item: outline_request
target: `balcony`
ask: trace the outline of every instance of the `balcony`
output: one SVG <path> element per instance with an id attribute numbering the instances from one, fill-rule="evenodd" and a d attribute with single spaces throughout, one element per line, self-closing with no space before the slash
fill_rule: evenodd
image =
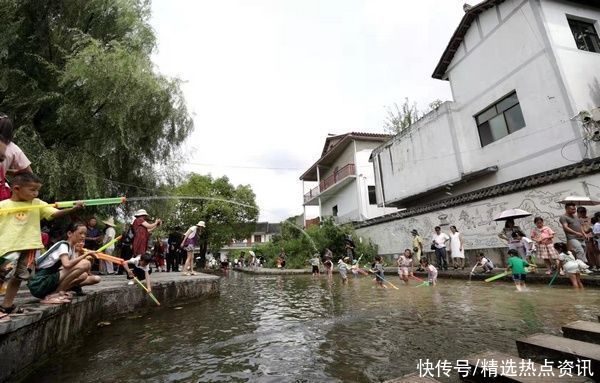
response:
<path id="1" fill-rule="evenodd" d="M 319 205 L 315 198 L 323 194 L 328 190 L 332 191 L 338 187 L 346 184 L 356 177 L 355 165 L 350 163 L 341 168 L 333 174 L 320 181 L 318 186 L 312 189 L 304 195 L 304 205 Z"/>

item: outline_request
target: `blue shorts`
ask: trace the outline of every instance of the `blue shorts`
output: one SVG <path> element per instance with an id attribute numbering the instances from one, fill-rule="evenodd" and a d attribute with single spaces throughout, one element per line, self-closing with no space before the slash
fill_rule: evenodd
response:
<path id="1" fill-rule="evenodd" d="M 513 281 L 518 282 L 525 282 L 526 280 L 526 274 L 513 274 Z"/>

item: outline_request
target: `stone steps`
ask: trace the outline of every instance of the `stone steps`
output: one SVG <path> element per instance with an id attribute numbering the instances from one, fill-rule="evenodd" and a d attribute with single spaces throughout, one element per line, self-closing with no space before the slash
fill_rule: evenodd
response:
<path id="1" fill-rule="evenodd" d="M 593 379 L 597 382 L 600 378 L 600 345 L 594 344 L 572 339 L 552 335 L 542 334 L 536 334 L 516 341 L 519 356 L 523 358 L 530 359 L 541 364 L 546 360 L 554 362 L 556 367 L 559 361 L 571 361 L 575 364 L 579 364 L 578 360 L 582 359 L 586 360 L 590 360 L 589 370 L 593 373 Z M 576 374 L 576 368 L 572 369 Z"/>
<path id="2" fill-rule="evenodd" d="M 525 359 L 494 351 L 489 351 L 473 355 L 468 358 L 468 364 L 470 369 L 467 376 L 461 376 L 462 381 L 470 383 L 485 383 L 493 380 L 495 382 L 538 383 L 549 383 L 560 382 L 575 383 L 594 382 L 588 378 L 575 376 L 571 377 L 565 376 L 561 377 L 559 369 L 553 368 L 548 368 L 544 369 L 543 365 L 533 362 L 530 363 Z M 492 366 L 490 362 L 495 363 Z M 514 370 L 511 366 L 515 366 Z"/>
<path id="3" fill-rule="evenodd" d="M 595 344 L 600 345 L 600 323 L 593 322 L 587 321 L 576 321 L 565 325 L 562 327 L 563 335 L 564 337 L 572 339 Z"/>

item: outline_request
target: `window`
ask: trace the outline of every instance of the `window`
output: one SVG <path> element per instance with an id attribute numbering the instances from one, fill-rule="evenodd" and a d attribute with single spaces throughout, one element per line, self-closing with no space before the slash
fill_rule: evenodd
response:
<path id="1" fill-rule="evenodd" d="M 332 207 L 332 215 L 335 217 L 337 217 L 338 213 L 338 209 L 337 205 L 336 205 Z"/>
<path id="2" fill-rule="evenodd" d="M 254 242 L 256 243 L 258 243 L 263 242 L 261 241 L 262 237 L 261 235 L 260 235 L 254 235 Z"/>
<path id="3" fill-rule="evenodd" d="M 597 33 L 593 23 L 575 19 L 568 18 L 568 22 L 574 38 L 578 49 L 587 51 L 600 53 L 600 40 Z"/>
<path id="4" fill-rule="evenodd" d="M 525 123 L 517 96 L 515 91 L 482 112 L 475 116 L 482 147 L 500 139 L 505 136 L 525 127 Z"/>
<path id="5" fill-rule="evenodd" d="M 377 205 L 376 196 L 375 186 L 368 186 L 368 190 L 369 202 L 370 205 Z"/>

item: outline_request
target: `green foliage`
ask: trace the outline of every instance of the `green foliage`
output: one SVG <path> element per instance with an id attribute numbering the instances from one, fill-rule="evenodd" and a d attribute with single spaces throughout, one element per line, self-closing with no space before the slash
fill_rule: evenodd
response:
<path id="1" fill-rule="evenodd" d="M 166 217 L 167 226 L 187 228 L 201 220 L 206 222 L 206 228 L 203 236 L 211 248 L 216 251 L 233 239 L 241 239 L 248 238 L 253 232 L 259 213 L 254 193 L 249 185 L 239 185 L 235 188 L 226 177 L 214 179 L 209 175 L 201 175 L 192 173 L 185 182 L 174 189 L 173 193 L 178 196 L 191 197 L 196 197 L 196 199 L 182 199 L 175 202 L 172 213 Z"/>
<path id="2" fill-rule="evenodd" d="M 156 165 L 169 161 L 192 129 L 192 122 L 187 112 L 178 81 L 169 79 L 155 72 L 150 56 L 155 46 L 155 37 L 148 22 L 150 6 L 147 0 L 61 0 L 45 2 L 30 0 L 0 0 L 0 15 L 3 21 L 3 31 L 0 37 L 0 110 L 11 117 L 16 128 L 15 141 L 33 162 L 32 168 L 44 178 L 43 199 L 60 200 L 128 194 L 139 195 L 153 194 L 163 182 L 156 173 Z"/>
<path id="3" fill-rule="evenodd" d="M 391 107 L 386 107 L 386 116 L 383 125 L 385 131 L 394 134 L 398 134 L 409 128 L 413 124 L 426 114 L 436 109 L 443 104 L 443 101 L 436 99 L 429 103 L 428 107 L 424 110 L 419 110 L 415 102 L 411 103 L 407 97 L 400 106 L 396 103 Z"/>
<path id="4" fill-rule="evenodd" d="M 287 255 L 286 260 L 286 268 L 307 268 L 307 261 L 317 252 L 322 256 L 328 247 L 333 253 L 335 262 L 344 256 L 344 237 L 350 234 L 355 244 L 355 253 L 358 258 L 363 253 L 362 263 L 370 262 L 377 253 L 377 246 L 371 242 L 361 241 L 350 225 L 337 226 L 332 219 L 325 219 L 320 226 L 313 226 L 303 231 L 289 220 L 282 222 L 282 236 L 275 236 L 271 242 L 255 246 L 254 253 L 264 255 L 266 259 L 266 267 L 275 267 L 276 259 L 283 247 Z"/>

